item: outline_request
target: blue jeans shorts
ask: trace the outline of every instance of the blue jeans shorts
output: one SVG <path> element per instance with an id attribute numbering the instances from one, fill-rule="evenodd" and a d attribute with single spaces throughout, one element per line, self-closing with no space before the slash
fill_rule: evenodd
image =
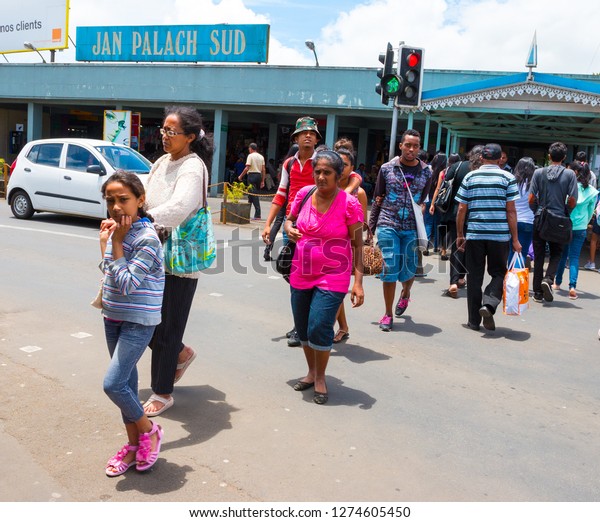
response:
<path id="1" fill-rule="evenodd" d="M 291 302 L 295 326 L 299 338 L 303 345 L 307 345 L 314 350 L 325 351 L 331 350 L 334 336 L 334 325 L 339 307 L 347 293 L 324 290 L 317 287 L 304 290 L 291 287 Z"/>
<path id="2" fill-rule="evenodd" d="M 379 279 L 384 282 L 405 282 L 413 278 L 416 272 L 418 260 L 418 249 L 417 232 L 414 230 L 399 230 L 389 227 L 377 227 L 377 233 L 378 245 L 381 249 L 384 263 L 383 272 Z"/>

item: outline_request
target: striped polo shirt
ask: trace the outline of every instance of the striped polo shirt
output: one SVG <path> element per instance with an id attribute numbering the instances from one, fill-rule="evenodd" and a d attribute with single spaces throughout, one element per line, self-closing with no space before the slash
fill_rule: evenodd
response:
<path id="1" fill-rule="evenodd" d="M 456 195 L 456 201 L 468 205 L 466 240 L 489 240 L 502 242 L 509 241 L 511 237 L 507 219 L 506 208 L 507 202 L 517 200 L 519 196 L 517 182 L 513 175 L 495 165 L 483 165 L 477 170 L 473 171 L 466 175 Z"/>

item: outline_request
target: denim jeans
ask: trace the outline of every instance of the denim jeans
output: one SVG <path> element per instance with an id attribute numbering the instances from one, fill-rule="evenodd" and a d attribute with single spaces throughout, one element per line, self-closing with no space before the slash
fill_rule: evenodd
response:
<path id="1" fill-rule="evenodd" d="M 418 248 L 417 234 L 416 230 L 400 230 L 390 227 L 377 227 L 377 234 L 378 245 L 381 249 L 384 263 L 383 273 L 379 276 L 382 282 L 405 282 L 415 277 L 418 261 Z"/>
<path id="2" fill-rule="evenodd" d="M 522 255 L 524 259 L 527 256 L 532 242 L 533 234 L 533 224 L 522 222 L 517 222 L 518 236 L 518 240 L 522 247 Z M 510 249 L 508 259 L 511 259 L 513 254 L 512 241 L 510 243 Z"/>
<path id="3" fill-rule="evenodd" d="M 579 263 L 580 255 L 586 236 L 587 230 L 573 230 L 571 242 L 565 246 L 556 271 L 555 282 L 558 285 L 562 284 L 564 270 L 565 270 L 567 258 L 569 261 L 569 288 L 576 288 L 579 270 Z"/>
<path id="4" fill-rule="evenodd" d="M 427 236 L 430 244 L 433 245 L 434 250 L 438 248 L 439 243 L 441 243 L 440 238 L 439 230 L 440 220 L 440 214 L 437 208 L 432 216 L 427 205 L 427 209 L 424 215 L 424 221 L 426 229 Z"/>
<path id="5" fill-rule="evenodd" d="M 112 321 L 105 318 L 104 322 L 106 339 L 111 359 L 108 369 L 105 375 L 103 386 L 105 392 L 112 401 L 120 408 L 123 420 L 125 424 L 136 422 L 143 416 L 144 412 L 138 397 L 138 374 L 136 365 L 151 340 L 155 327 L 124 321 Z"/>
<path id="6" fill-rule="evenodd" d="M 295 325 L 300 341 L 314 350 L 329 351 L 332 347 L 334 335 L 334 326 L 338 309 L 347 293 L 330 291 L 316 287 L 309 289 L 297 289 L 291 286 L 291 302 Z"/>

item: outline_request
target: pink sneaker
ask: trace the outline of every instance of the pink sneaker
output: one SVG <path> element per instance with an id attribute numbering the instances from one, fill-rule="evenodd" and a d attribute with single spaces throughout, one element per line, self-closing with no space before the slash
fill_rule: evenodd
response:
<path id="1" fill-rule="evenodd" d="M 393 326 L 393 320 L 392 316 L 388 315 L 384 315 L 380 321 L 379 322 L 379 327 L 382 331 L 387 332 L 391 331 Z"/>
<path id="2" fill-rule="evenodd" d="M 406 310 L 408 307 L 410 300 L 409 298 L 400 298 L 396 306 L 395 313 L 396 317 L 400 317 Z"/>
<path id="3" fill-rule="evenodd" d="M 136 462 L 137 460 L 136 469 L 139 471 L 145 471 L 151 468 L 157 461 L 160 450 L 163 435 L 163 431 L 160 425 L 154 423 L 151 432 L 140 434 L 139 441 L 139 448 L 136 454 Z M 152 445 L 151 436 L 156 433 L 157 435 L 157 441 L 155 450 L 152 452 Z"/>

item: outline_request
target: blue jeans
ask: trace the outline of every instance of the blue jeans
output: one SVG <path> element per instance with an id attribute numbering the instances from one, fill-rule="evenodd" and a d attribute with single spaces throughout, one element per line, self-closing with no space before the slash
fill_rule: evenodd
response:
<path id="1" fill-rule="evenodd" d="M 438 248 L 439 232 L 438 228 L 440 224 L 441 219 L 439 211 L 438 212 L 437 208 L 432 216 L 429 212 L 429 205 L 427 205 L 426 213 L 425 211 L 424 216 L 424 221 L 427 235 L 429 243 L 433 245 L 434 250 Z"/>
<path id="2" fill-rule="evenodd" d="M 300 341 L 314 350 L 327 351 L 331 350 L 334 336 L 334 325 L 339 307 L 347 293 L 324 290 L 317 287 L 303 290 L 291 287 L 291 302 L 295 325 Z"/>
<path id="3" fill-rule="evenodd" d="M 533 234 L 533 223 L 517 222 L 518 234 L 518 240 L 522 247 L 522 255 L 524 259 L 528 254 L 532 242 Z M 510 247 L 508 259 L 511 260 L 513 254 L 512 241 L 509 241 Z"/>
<path id="4" fill-rule="evenodd" d="M 418 244 L 416 230 L 400 230 L 390 227 L 377 227 L 377 234 L 378 245 L 381 249 L 384 263 L 383 273 L 379 276 L 382 282 L 405 282 L 411 279 L 415 276 L 418 260 L 417 248 Z"/>
<path id="5" fill-rule="evenodd" d="M 569 259 L 569 288 L 576 288 L 579 270 L 579 263 L 580 255 L 586 236 L 586 230 L 573 230 L 572 235 L 572 239 L 570 243 L 564 247 L 557 269 L 555 280 L 555 284 L 559 285 L 562 283 L 563 275 L 566 265 L 567 259 Z"/>
<path id="6" fill-rule="evenodd" d="M 112 401 L 120 408 L 123 420 L 125 424 L 136 422 L 145 414 L 138 397 L 138 374 L 136 366 L 149 343 L 155 330 L 155 326 L 149 326 L 123 321 L 110 321 L 105 318 L 104 322 L 106 339 L 111 359 L 108 369 L 105 375 L 103 386 L 105 392 Z"/>

